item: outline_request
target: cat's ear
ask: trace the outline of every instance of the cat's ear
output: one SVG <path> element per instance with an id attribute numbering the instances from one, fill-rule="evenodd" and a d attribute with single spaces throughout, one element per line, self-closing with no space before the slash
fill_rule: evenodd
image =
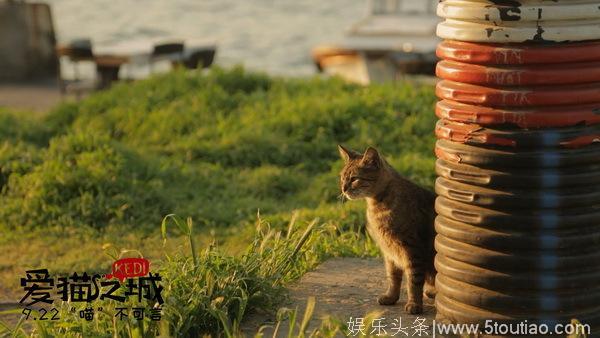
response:
<path id="1" fill-rule="evenodd" d="M 374 168 L 379 168 L 381 165 L 381 160 L 380 156 L 378 152 L 375 148 L 371 147 L 368 147 L 365 152 L 362 158 L 361 163 L 366 166 Z"/>
<path id="2" fill-rule="evenodd" d="M 348 149 L 342 146 L 343 145 L 338 145 L 338 148 L 340 155 L 344 161 L 346 163 L 353 159 L 360 157 L 361 155 L 354 151 Z"/>

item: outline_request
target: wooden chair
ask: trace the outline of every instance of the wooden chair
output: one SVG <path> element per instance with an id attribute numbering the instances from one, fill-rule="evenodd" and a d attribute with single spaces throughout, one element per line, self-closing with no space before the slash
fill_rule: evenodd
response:
<path id="1" fill-rule="evenodd" d="M 74 40 L 66 46 L 61 47 L 57 51 L 58 58 L 65 57 L 73 67 L 73 79 L 68 80 L 63 78 L 62 74 L 59 71 L 59 87 L 62 94 L 65 95 L 73 92 L 79 100 L 84 92 L 89 92 L 97 89 L 97 83 L 96 79 L 85 79 L 81 78 L 80 73 L 79 66 L 81 62 L 95 62 L 91 41 L 87 39 L 83 39 L 81 40 Z"/>
<path id="2" fill-rule="evenodd" d="M 154 64 L 159 61 L 165 60 L 169 60 L 174 68 L 178 66 L 183 62 L 184 48 L 184 43 L 180 42 L 172 42 L 168 43 L 158 44 L 154 46 L 150 58 L 150 69 L 152 74 L 154 71 Z"/>
<path id="3" fill-rule="evenodd" d="M 191 69 L 198 69 L 207 68 L 211 66 L 214 60 L 215 54 L 216 53 L 215 48 L 203 48 L 201 49 L 196 49 L 188 52 L 183 62 L 186 68 Z"/>

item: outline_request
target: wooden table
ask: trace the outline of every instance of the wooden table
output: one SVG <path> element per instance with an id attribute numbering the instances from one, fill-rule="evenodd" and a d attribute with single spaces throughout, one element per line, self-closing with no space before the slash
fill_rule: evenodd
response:
<path id="1" fill-rule="evenodd" d="M 110 55 L 99 55 L 94 57 L 94 60 L 96 64 L 96 71 L 99 79 L 99 83 L 98 85 L 99 89 L 108 88 L 114 82 L 119 80 L 119 72 L 121 65 L 122 65 L 130 61 L 127 56 Z"/>
<path id="2" fill-rule="evenodd" d="M 130 57 L 127 55 L 96 54 L 88 56 L 78 56 L 76 50 L 68 46 L 60 45 L 56 47 L 57 56 L 59 57 L 63 56 L 68 57 L 73 61 L 77 62 L 80 61 L 91 61 L 95 63 L 98 80 L 98 89 L 104 89 L 110 87 L 111 84 L 119 79 L 119 71 L 121 66 L 130 61 Z"/>
<path id="3" fill-rule="evenodd" d="M 98 80 L 98 89 L 104 89 L 109 87 L 114 82 L 119 80 L 119 72 L 122 65 L 130 63 L 148 63 L 154 58 L 152 54 L 154 43 L 147 41 L 131 41 L 109 46 L 94 47 L 94 52 L 83 57 L 77 56 L 77 50 L 67 45 L 58 45 L 56 48 L 57 56 L 63 56 L 68 57 L 73 61 L 90 61 L 95 63 Z M 207 64 L 202 65 L 206 67 L 212 63 L 216 48 L 213 42 L 199 41 L 185 41 L 185 49 L 183 53 L 177 53 L 159 56 L 161 60 L 168 60 L 175 63 L 184 63 L 189 57 L 195 53 L 207 50 L 208 54 L 204 59 L 209 60 Z"/>

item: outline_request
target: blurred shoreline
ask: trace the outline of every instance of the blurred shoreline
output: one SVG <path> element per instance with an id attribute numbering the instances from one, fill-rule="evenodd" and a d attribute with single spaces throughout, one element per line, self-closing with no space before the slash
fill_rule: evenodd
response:
<path id="1" fill-rule="evenodd" d="M 152 43 L 178 40 L 214 43 L 217 48 L 215 65 L 226 67 L 242 65 L 249 70 L 266 72 L 271 75 L 294 76 L 309 76 L 317 73 L 310 54 L 311 48 L 320 43 L 339 41 L 348 27 L 366 14 L 367 1 L 333 0 L 328 1 L 310 0 L 299 1 L 289 0 L 256 0 L 243 2 L 232 0 L 175 0 L 171 1 L 153 0 L 124 0 L 117 3 L 110 0 L 97 0 L 83 2 L 79 0 L 45 0 L 51 7 L 57 43 L 67 43 L 75 39 L 86 38 L 91 40 L 94 48 L 98 49 L 119 47 L 123 51 Z M 46 111 L 64 99 L 59 92 L 56 79 L 49 78 L 27 82 L 0 82 L 0 106 L 18 110 Z M 78 66 L 80 74 L 85 78 L 95 78 L 94 64 L 83 63 Z M 63 63 L 61 72 L 69 79 L 73 68 Z M 135 73 L 136 65 L 125 65 L 123 71 Z"/>
<path id="2" fill-rule="evenodd" d="M 247 1 L 225 0 L 173 0 L 169 1 L 155 0 L 124 0 L 117 2 L 106 0 L 83 1 L 77 0 L 46 0 L 52 7 L 58 43 L 65 43 L 77 38 L 90 38 L 94 46 L 107 47 L 118 45 L 138 45 L 150 41 L 188 40 L 214 42 L 217 48 L 215 64 L 225 66 L 240 64 L 250 70 L 265 71 L 271 75 L 304 76 L 315 74 L 315 69 L 310 54 L 311 48 L 320 43 L 337 41 L 342 38 L 346 29 L 367 14 L 367 0 L 322 0 L 257 0 Z"/>

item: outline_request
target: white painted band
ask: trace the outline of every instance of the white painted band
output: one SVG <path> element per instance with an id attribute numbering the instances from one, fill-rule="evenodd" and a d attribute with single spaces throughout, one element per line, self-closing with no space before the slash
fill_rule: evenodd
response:
<path id="1" fill-rule="evenodd" d="M 437 28 L 437 34 L 440 38 L 463 41 L 476 42 L 505 43 L 515 42 L 520 43 L 530 41 L 549 41 L 558 42 L 575 41 L 596 40 L 600 39 L 600 19 L 592 20 L 557 21 L 541 22 L 539 25 L 535 22 L 503 22 L 502 26 L 481 22 L 474 22 L 450 19 L 446 19 L 446 21 L 439 24 Z"/>
<path id="2" fill-rule="evenodd" d="M 499 5 L 489 1 L 457 0 L 447 0 L 438 4 L 437 11 L 437 15 L 443 18 L 472 21 L 483 21 L 494 22 L 502 26 L 505 21 L 519 21 L 523 22 L 528 21 L 557 21 L 579 19 L 589 20 L 588 19 L 600 18 L 600 1 L 596 0 L 575 0 L 541 1 L 537 0 L 533 1 L 520 0 L 511 5 L 511 1 L 506 1 L 506 4 Z"/>

